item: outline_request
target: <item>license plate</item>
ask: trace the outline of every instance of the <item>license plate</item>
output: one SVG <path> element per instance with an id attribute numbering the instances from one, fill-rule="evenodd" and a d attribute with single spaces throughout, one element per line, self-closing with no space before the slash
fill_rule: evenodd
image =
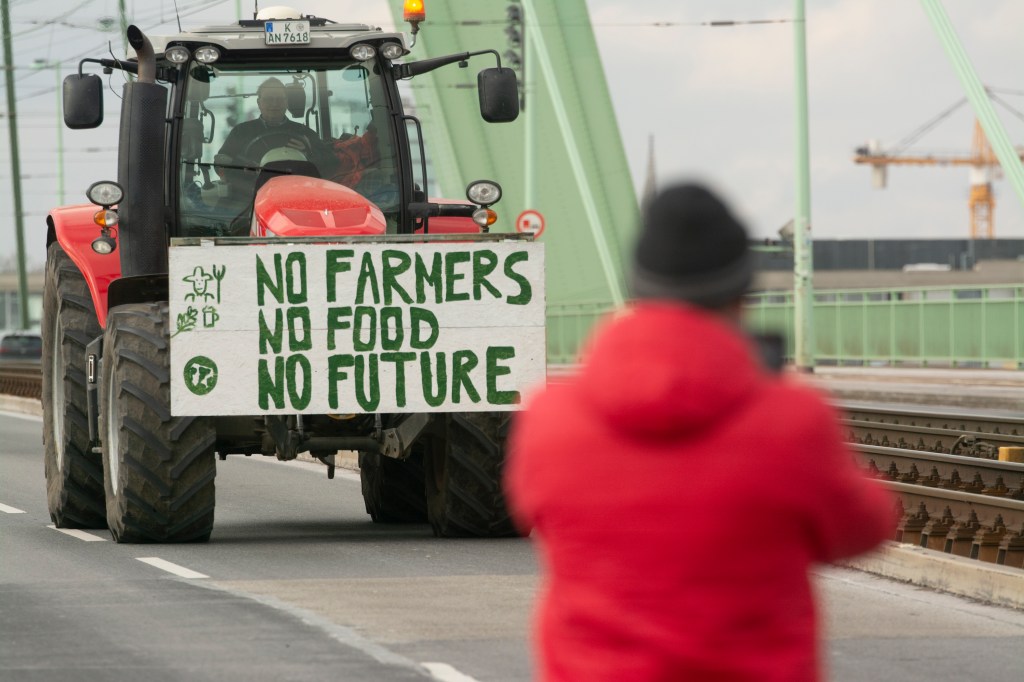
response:
<path id="1" fill-rule="evenodd" d="M 310 44 L 310 26 L 309 21 L 288 21 L 265 21 L 265 45 L 287 45 Z"/>

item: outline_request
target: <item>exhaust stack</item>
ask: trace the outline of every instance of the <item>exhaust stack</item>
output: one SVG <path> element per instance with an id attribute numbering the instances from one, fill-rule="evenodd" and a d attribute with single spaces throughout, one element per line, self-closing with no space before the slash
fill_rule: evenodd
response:
<path id="1" fill-rule="evenodd" d="M 136 51 L 138 62 L 138 79 L 125 84 L 121 117 L 118 163 L 118 180 L 126 194 L 120 206 L 119 252 L 122 278 L 167 273 L 167 231 L 164 222 L 164 152 L 166 129 L 167 90 L 156 82 L 156 64 L 152 43 L 137 26 L 131 25 L 126 32 L 129 43 Z"/>

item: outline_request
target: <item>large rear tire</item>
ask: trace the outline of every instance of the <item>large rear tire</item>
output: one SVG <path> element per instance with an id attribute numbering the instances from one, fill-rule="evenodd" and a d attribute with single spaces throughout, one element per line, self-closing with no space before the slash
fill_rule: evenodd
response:
<path id="1" fill-rule="evenodd" d="M 102 462 L 100 454 L 92 452 L 86 410 L 86 345 L 100 335 L 101 330 L 88 286 L 83 275 L 56 241 L 48 248 L 43 300 L 42 342 L 42 387 L 44 464 L 49 515 L 57 528 L 106 528 Z"/>
<path id="2" fill-rule="evenodd" d="M 375 523 L 424 523 L 427 519 L 423 459 L 422 451 L 415 446 L 408 460 L 399 460 L 371 452 L 359 452 L 361 486 L 366 510 Z"/>
<path id="3" fill-rule="evenodd" d="M 447 427 L 447 438 L 432 438 L 426 463 L 428 517 L 435 535 L 441 537 L 504 537 L 518 535 L 507 508 L 501 480 L 504 461 L 504 446 L 512 414 L 505 412 L 451 413 Z"/>
<path id="4" fill-rule="evenodd" d="M 209 539 L 214 521 L 215 492 L 214 488 L 216 431 L 211 418 L 170 416 L 169 315 L 166 302 L 122 305 L 111 310 L 106 327 L 100 396 L 100 430 L 102 435 L 107 524 L 118 543 L 169 542 L 202 542 Z"/>

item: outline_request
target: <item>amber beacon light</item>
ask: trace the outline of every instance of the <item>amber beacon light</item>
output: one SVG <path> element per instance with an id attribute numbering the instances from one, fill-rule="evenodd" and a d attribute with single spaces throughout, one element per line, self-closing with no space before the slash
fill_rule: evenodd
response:
<path id="1" fill-rule="evenodd" d="M 412 24 L 413 32 L 418 31 L 418 24 L 425 20 L 425 9 L 423 0 L 405 0 L 404 5 L 404 20 Z"/>

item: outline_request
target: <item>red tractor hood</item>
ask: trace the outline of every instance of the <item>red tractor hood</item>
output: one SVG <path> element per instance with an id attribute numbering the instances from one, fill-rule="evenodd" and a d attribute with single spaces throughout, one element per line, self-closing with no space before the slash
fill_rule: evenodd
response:
<path id="1" fill-rule="evenodd" d="M 262 237 L 267 236 L 376 235 L 385 233 L 386 223 L 382 210 L 358 193 L 342 185 L 321 179 L 295 175 L 273 177 L 259 189 L 255 200 L 252 236 Z"/>

